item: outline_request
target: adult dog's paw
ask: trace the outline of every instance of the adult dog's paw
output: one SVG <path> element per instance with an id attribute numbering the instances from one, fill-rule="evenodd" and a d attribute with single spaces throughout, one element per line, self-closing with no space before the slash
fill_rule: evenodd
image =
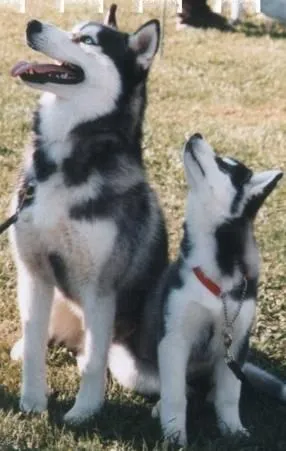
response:
<path id="1" fill-rule="evenodd" d="M 21 338 L 15 343 L 10 352 L 10 358 L 14 361 L 19 361 L 23 359 L 23 339 Z"/>
<path id="2" fill-rule="evenodd" d="M 21 396 L 20 403 L 20 408 L 23 412 L 30 413 L 41 413 L 47 409 L 47 398 L 45 394 L 46 393 L 38 393 L 32 392 L 30 393 L 26 393 Z"/>
<path id="3" fill-rule="evenodd" d="M 64 416 L 64 422 L 69 424 L 72 425 L 79 425 L 84 422 L 90 419 L 97 411 L 96 409 L 80 408 L 80 407 L 75 406 L 67 412 Z"/>

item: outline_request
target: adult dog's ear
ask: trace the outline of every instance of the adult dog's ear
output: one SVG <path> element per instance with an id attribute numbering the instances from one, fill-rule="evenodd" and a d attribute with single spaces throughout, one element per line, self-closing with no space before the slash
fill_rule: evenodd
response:
<path id="1" fill-rule="evenodd" d="M 115 29 L 118 29 L 116 16 L 117 4 L 112 4 L 109 9 L 106 15 L 103 23 L 105 25 Z"/>
<path id="2" fill-rule="evenodd" d="M 274 189 L 279 181 L 283 177 L 283 172 L 279 170 L 271 170 L 253 174 L 249 182 L 249 191 L 247 197 L 247 202 L 245 208 L 245 214 L 249 217 L 253 219 L 264 202 Z"/>
<path id="3" fill-rule="evenodd" d="M 146 70 L 150 67 L 154 57 L 157 51 L 159 46 L 160 36 L 160 24 L 158 20 L 151 20 L 142 26 L 134 33 L 130 35 L 129 40 L 129 47 L 133 50 L 136 55 L 136 59 L 139 66 Z"/>

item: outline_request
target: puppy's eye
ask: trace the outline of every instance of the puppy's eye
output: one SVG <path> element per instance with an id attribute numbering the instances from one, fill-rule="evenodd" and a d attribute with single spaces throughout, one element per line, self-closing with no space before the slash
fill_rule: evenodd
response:
<path id="1" fill-rule="evenodd" d="M 80 42 L 81 42 L 87 45 L 96 45 L 96 44 L 90 36 L 83 36 L 80 38 Z"/>

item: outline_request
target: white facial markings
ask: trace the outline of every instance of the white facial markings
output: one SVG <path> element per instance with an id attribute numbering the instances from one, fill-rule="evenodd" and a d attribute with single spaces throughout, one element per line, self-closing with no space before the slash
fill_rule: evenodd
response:
<path id="1" fill-rule="evenodd" d="M 99 32 L 104 28 L 99 25 L 95 24 L 86 24 L 79 30 L 79 34 L 82 36 L 89 36 L 93 39 L 94 43 L 98 45 L 99 44 L 98 37 Z"/>
<path id="2" fill-rule="evenodd" d="M 238 162 L 229 157 L 225 157 L 221 159 L 223 160 L 223 161 L 228 164 L 232 166 L 237 166 L 238 164 Z"/>
<path id="3" fill-rule="evenodd" d="M 71 32 L 72 34 L 76 34 L 80 33 L 83 28 L 89 24 L 89 21 L 84 21 L 82 22 L 81 22 L 77 24 L 73 27 Z"/>
<path id="4" fill-rule="evenodd" d="M 185 151 L 184 156 L 184 164 L 187 181 L 191 188 L 189 199 L 190 208 L 193 213 L 193 220 L 203 227 L 203 223 L 210 231 L 223 221 L 230 217 L 232 204 L 237 192 L 231 181 L 230 176 L 219 168 L 216 159 L 216 155 L 212 147 L 203 139 L 193 139 L 190 144 L 194 155 L 193 157 L 190 151 Z M 232 159 L 227 157 L 221 160 L 228 164 L 235 166 L 239 163 Z M 199 171 L 198 162 L 204 170 L 204 175 Z M 197 197 L 201 199 L 197 203 Z M 211 211 L 211 216 L 207 213 Z"/>
<path id="5" fill-rule="evenodd" d="M 100 45 L 88 45 L 72 39 L 75 33 L 90 34 L 94 41 L 98 42 L 97 35 L 104 27 L 98 24 L 89 23 L 74 27 L 71 33 L 62 30 L 50 24 L 42 23 L 42 32 L 32 41 L 38 50 L 49 57 L 64 62 L 68 62 L 80 67 L 84 73 L 84 80 L 78 84 L 50 83 L 26 83 L 30 86 L 56 96 L 53 101 L 49 101 L 53 114 L 47 115 L 55 119 L 55 128 L 59 130 L 59 141 L 66 137 L 66 130 L 70 130 L 74 124 L 78 123 L 79 119 L 83 121 L 96 118 L 112 112 L 115 107 L 122 88 L 120 75 L 112 59 L 102 51 Z M 42 103 L 46 103 L 47 97 L 45 97 Z M 48 130 L 52 129 L 49 123 Z M 52 133 L 54 138 L 56 133 Z M 52 104 L 56 105 L 55 109 Z"/>

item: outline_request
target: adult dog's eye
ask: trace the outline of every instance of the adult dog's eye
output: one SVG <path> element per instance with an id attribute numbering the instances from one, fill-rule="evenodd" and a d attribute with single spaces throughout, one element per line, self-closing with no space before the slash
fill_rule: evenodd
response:
<path id="1" fill-rule="evenodd" d="M 83 36 L 80 38 L 80 42 L 83 42 L 84 44 L 91 45 L 96 45 L 96 44 L 90 36 Z"/>

